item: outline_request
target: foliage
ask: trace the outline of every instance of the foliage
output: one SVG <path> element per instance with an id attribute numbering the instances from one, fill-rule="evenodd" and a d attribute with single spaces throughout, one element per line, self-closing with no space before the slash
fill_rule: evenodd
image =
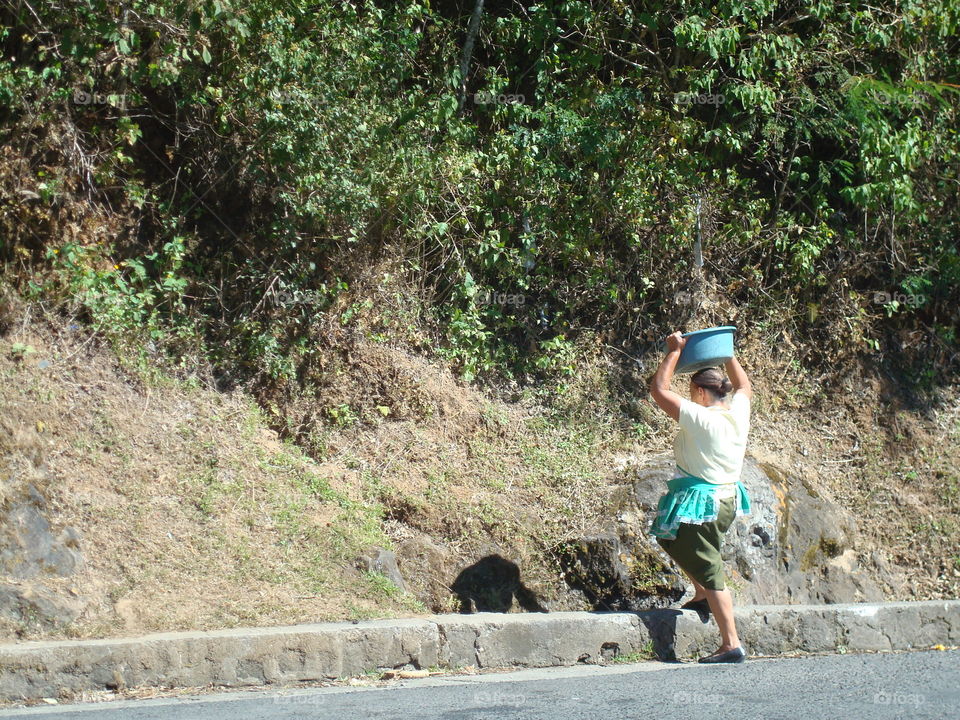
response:
<path id="1" fill-rule="evenodd" d="M 467 82 L 466 103 L 457 98 L 466 9 L 452 3 L 181 0 L 74 0 L 68 3 L 8 4 L 2 10 L 0 89 L 4 173 L 17 181 L 3 192 L 12 209 L 0 219 L 0 254 L 10 268 L 21 267 L 45 296 L 70 298 L 86 307 L 92 323 L 161 340 L 177 333 L 203 333 L 211 361 L 232 376 L 293 383 L 315 359 L 317 317 L 333 317 L 346 329 L 372 310 L 355 281 L 388 251 L 440 332 L 436 349 L 467 376 L 572 373 L 574 342 L 586 328 L 628 345 L 640 345 L 672 328 L 674 295 L 688 286 L 699 205 L 706 208 L 705 266 L 757 332 L 791 332 L 815 341 L 856 324 L 855 353 L 881 349 L 885 330 L 920 330 L 953 347 L 960 273 L 957 251 L 958 71 L 956 0 L 876 4 L 822 0 L 803 7 L 760 0 L 618 2 L 487 3 Z M 98 235 L 89 222 L 118 216 L 129 219 Z M 348 425 L 351 415 L 334 407 L 332 420 Z"/>

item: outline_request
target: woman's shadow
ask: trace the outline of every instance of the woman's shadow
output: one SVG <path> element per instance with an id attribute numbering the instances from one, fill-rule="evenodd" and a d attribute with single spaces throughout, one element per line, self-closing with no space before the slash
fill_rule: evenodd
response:
<path id="1" fill-rule="evenodd" d="M 512 608 L 514 600 L 526 612 L 547 612 L 534 593 L 521 582 L 519 568 L 515 563 L 496 554 L 484 557 L 461 571 L 457 576 L 450 588 L 459 600 L 461 613 L 483 612 L 507 612 Z"/>

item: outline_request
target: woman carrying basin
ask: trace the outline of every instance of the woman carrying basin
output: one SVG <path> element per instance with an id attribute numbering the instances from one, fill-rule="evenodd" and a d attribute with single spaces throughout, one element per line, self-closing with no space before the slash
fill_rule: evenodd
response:
<path id="1" fill-rule="evenodd" d="M 703 618 L 712 612 L 721 633 L 721 643 L 715 653 L 699 659 L 700 663 L 740 663 L 747 657 L 736 631 L 731 594 L 725 587 L 724 570 L 721 552 L 723 537 L 735 517 L 749 512 L 749 499 L 740 478 L 749 426 L 751 383 L 732 351 L 732 328 L 716 328 L 701 333 L 728 332 L 729 350 L 726 358 L 709 352 L 691 353 L 693 361 L 681 357 L 688 343 L 714 342 L 694 332 L 685 337 L 677 331 L 667 338 L 667 352 L 651 382 L 650 391 L 658 406 L 680 424 L 674 445 L 676 472 L 668 484 L 668 491 L 660 500 L 651 531 L 659 543 L 691 580 L 695 590 L 694 598 L 682 607 L 697 610 Z M 674 372 L 693 372 L 689 384 L 689 400 L 669 389 Z M 715 366 L 723 361 L 729 379 Z"/>

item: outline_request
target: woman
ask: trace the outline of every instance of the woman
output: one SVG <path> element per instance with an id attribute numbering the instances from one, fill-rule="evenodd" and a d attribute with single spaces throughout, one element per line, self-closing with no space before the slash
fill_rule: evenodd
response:
<path id="1" fill-rule="evenodd" d="M 689 386 L 690 400 L 671 391 L 670 384 L 679 358 L 686 341 L 678 331 L 667 337 L 668 351 L 651 382 L 651 395 L 660 407 L 679 423 L 680 429 L 674 444 L 677 471 L 668 484 L 668 492 L 661 498 L 651 531 L 665 550 L 692 581 L 696 595 L 682 608 L 698 610 L 703 618 L 711 611 L 720 629 L 721 645 L 714 653 L 699 659 L 701 663 L 742 663 L 746 656 L 738 637 L 734 619 L 731 593 L 725 587 L 723 563 L 720 552 L 723 536 L 735 517 L 749 512 L 749 500 L 740 478 L 749 426 L 751 387 L 749 379 L 735 358 L 724 364 L 730 380 L 717 368 L 708 368 L 693 374 Z"/>

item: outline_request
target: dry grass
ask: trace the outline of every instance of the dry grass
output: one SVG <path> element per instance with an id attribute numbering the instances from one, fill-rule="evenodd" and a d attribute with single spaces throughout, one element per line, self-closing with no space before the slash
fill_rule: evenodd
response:
<path id="1" fill-rule="evenodd" d="M 81 619 L 66 630 L 74 636 L 109 635 L 156 630 L 223 627 L 417 612 L 423 608 L 412 597 L 387 591 L 380 582 L 353 568 L 355 554 L 372 545 L 390 545 L 380 526 L 381 506 L 366 501 L 268 429 L 251 398 L 176 385 L 148 386 L 121 371 L 96 344 L 56 343 L 45 333 L 21 333 L 2 347 L 0 405 L 6 425 L 12 429 L 13 447 L 4 448 L 11 472 L 4 494 L 22 493 L 27 483 L 42 478 L 41 489 L 53 505 L 55 525 L 79 528 L 86 569 L 73 578 L 73 592 L 91 601 Z M 34 349 L 24 358 L 9 352 L 15 341 Z M 28 452 L 34 454 L 33 477 L 21 469 Z M 31 628 L 8 627 L 6 631 L 31 634 Z"/>
<path id="2" fill-rule="evenodd" d="M 68 581 L 71 593 L 88 601 L 80 619 L 58 633 L 6 622 L 6 635 L 32 638 L 44 636 L 97 637 L 166 630 L 196 629 L 419 614 L 428 608 L 378 575 L 358 571 L 355 559 L 373 545 L 388 548 L 413 535 L 432 533 L 450 554 L 451 567 L 485 549 L 507 548 L 524 571 L 524 582 L 546 596 L 555 595 L 556 574 L 545 558 L 545 548 L 586 529 L 602 504 L 598 454 L 603 444 L 595 431 L 572 435 L 531 410 L 490 401 L 419 359 L 375 346 L 365 360 L 375 373 L 377 364 L 393 363 L 398 377 L 417 375 L 436 411 L 421 420 L 383 418 L 376 426 L 329 423 L 323 430 L 329 454 L 321 463 L 309 457 L 293 442 L 280 440 L 249 395 L 224 393 L 163 379 L 148 381 L 119 367 L 111 352 L 83 334 L 38 322 L 22 325 L 0 342 L 0 412 L 10 433 L 2 453 L 11 471 L 4 495 L 22 495 L 29 481 L 38 485 L 51 503 L 53 528 L 79 528 L 86 567 Z M 434 609 L 457 609 L 448 592 L 440 592 Z M 454 579 L 449 573 L 433 584 L 447 585 Z"/>
<path id="3" fill-rule="evenodd" d="M 458 382 L 445 368 L 377 341 L 355 343 L 341 365 L 337 393 L 298 399 L 280 410 L 290 417 L 315 418 L 281 441 L 249 394 L 227 394 L 155 375 L 150 381 L 118 366 L 114 354 L 83 333 L 48 319 L 15 323 L 0 341 L 0 460 L 8 470 L 0 489 L 8 502 L 32 482 L 49 498 L 53 526 L 79 528 L 86 568 L 62 584 L 87 603 L 80 620 L 53 635 L 97 637 L 176 629 L 199 629 L 416 614 L 457 609 L 448 587 L 458 569 L 484 554 L 501 552 L 519 565 L 525 586 L 556 607 L 578 607 L 560 579 L 549 549 L 604 526 L 608 496 L 632 464 L 671 448 L 674 427 L 646 398 L 640 375 L 616 385 L 615 359 L 598 343 L 584 342 L 580 373 L 559 388 L 529 391 L 510 403 Z M 958 590 L 958 415 L 946 408 L 927 417 L 879 402 L 882 393 L 865 378 L 851 379 L 860 391 L 829 398 L 793 364 L 747 342 L 741 352 L 757 388 L 750 452 L 805 479 L 819 492 L 853 511 L 860 523 L 859 556 L 882 555 L 901 567 L 910 581 L 890 593 L 897 598 L 953 597 Z M 408 579 L 416 596 L 356 567 L 356 555 L 374 545 L 393 549 L 423 537 L 436 544 L 445 560 Z M 8 622 L 0 628 L 9 636 L 42 637 L 39 629 Z"/>

